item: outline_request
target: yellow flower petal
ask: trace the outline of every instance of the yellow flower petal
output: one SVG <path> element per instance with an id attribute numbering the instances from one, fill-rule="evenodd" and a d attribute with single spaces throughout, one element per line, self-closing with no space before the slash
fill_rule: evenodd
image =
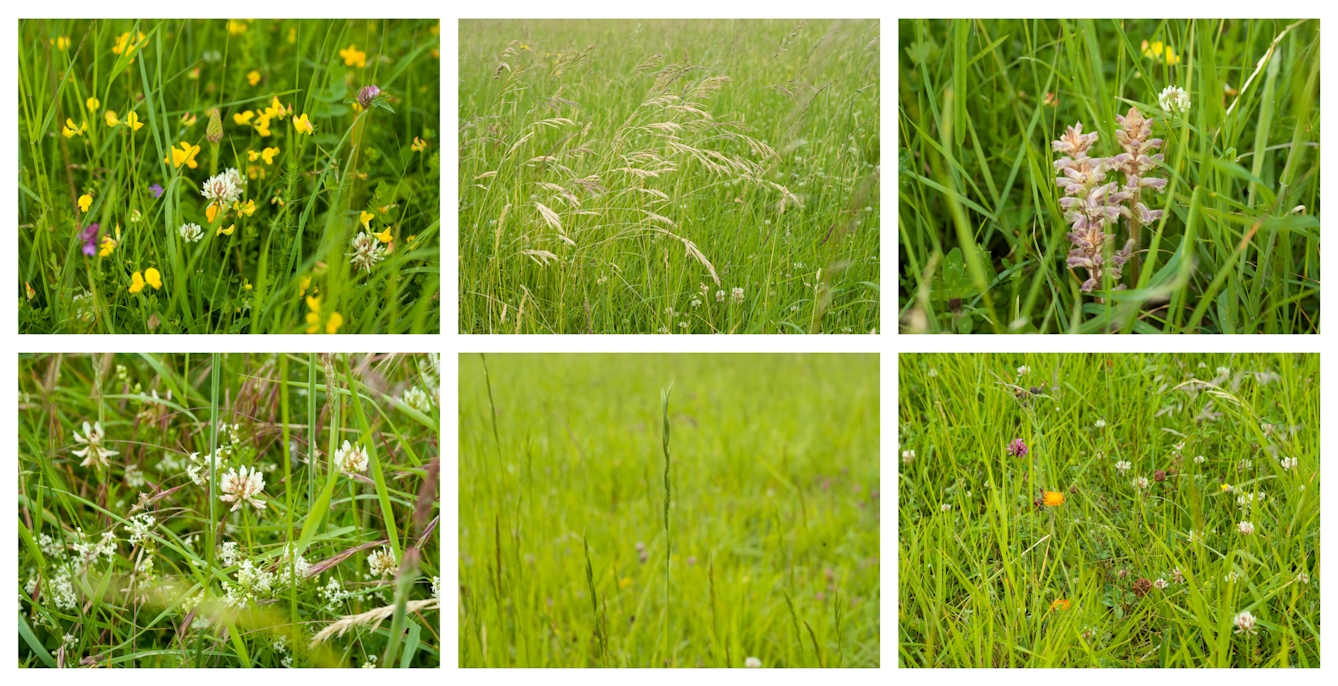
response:
<path id="1" fill-rule="evenodd" d="M 300 288 L 299 297 L 304 296 L 311 283 L 311 276 L 305 276 L 301 278 L 299 283 Z"/>
<path id="2" fill-rule="evenodd" d="M 96 112 L 100 107 L 100 101 L 95 97 L 90 96 L 86 101 L 87 109 L 91 112 Z"/>
<path id="3" fill-rule="evenodd" d="M 275 147 L 268 148 L 265 148 L 262 153 L 262 157 L 267 165 L 272 165 L 274 157 L 279 154 L 281 148 Z"/>
<path id="4" fill-rule="evenodd" d="M 392 239 L 390 227 L 386 227 L 384 231 L 378 234 L 374 234 L 381 242 L 385 243 L 389 243 Z"/>
<path id="5" fill-rule="evenodd" d="M 116 112 L 112 110 L 107 110 L 104 114 L 105 121 L 108 127 L 113 127 L 117 126 L 121 123 L 117 116 Z"/>
<path id="6" fill-rule="evenodd" d="M 248 82 L 252 87 L 258 84 L 261 78 L 261 74 L 257 70 L 252 70 L 247 74 L 247 78 Z"/>
<path id="7" fill-rule="evenodd" d="M 78 198 L 78 205 L 82 212 L 87 212 L 92 202 L 92 197 L 88 194 L 84 194 Z"/>
<path id="8" fill-rule="evenodd" d="M 216 235 L 225 235 L 230 236 L 234 233 L 235 229 L 235 224 L 233 224 L 226 228 L 226 229 L 221 226 L 217 229 Z"/>
<path id="9" fill-rule="evenodd" d="M 239 125 L 248 125 L 251 120 L 255 115 L 255 112 L 249 110 L 241 113 L 234 113 L 233 118 L 235 123 Z"/>
<path id="10" fill-rule="evenodd" d="M 135 271 L 132 276 L 132 283 L 128 291 L 133 294 L 140 293 L 146 284 L 140 271 Z"/>
<path id="11" fill-rule="evenodd" d="M 145 278 L 148 284 L 155 289 L 161 289 L 162 285 L 161 276 L 157 269 L 151 267 L 145 271 Z"/>
<path id="12" fill-rule="evenodd" d="M 359 222 L 363 225 L 364 229 L 370 231 L 369 221 L 375 217 L 372 213 L 365 211 L 360 212 Z"/>
<path id="13" fill-rule="evenodd" d="M 141 121 L 140 123 L 137 113 L 132 111 L 128 114 L 124 123 L 133 131 L 137 131 L 145 125 Z"/>
<path id="14" fill-rule="evenodd" d="M 342 326 L 343 320 L 342 316 L 337 312 L 331 312 L 326 325 L 326 330 L 327 334 L 335 334 L 340 327 Z"/>
<path id="15" fill-rule="evenodd" d="M 247 153 L 249 161 L 255 161 L 259 159 L 260 153 L 252 150 L 248 150 Z"/>
<path id="16" fill-rule="evenodd" d="M 304 113 L 298 117 L 294 118 L 293 122 L 295 131 L 300 134 L 310 134 L 314 133 L 314 128 L 310 122 L 309 122 L 307 114 Z"/>
<path id="17" fill-rule="evenodd" d="M 216 204 L 211 203 L 206 209 L 206 216 L 208 223 L 213 223 L 218 213 L 218 208 Z"/>

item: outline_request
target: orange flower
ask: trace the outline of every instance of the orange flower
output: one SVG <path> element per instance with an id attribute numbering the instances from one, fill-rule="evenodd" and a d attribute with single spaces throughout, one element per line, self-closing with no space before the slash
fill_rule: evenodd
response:
<path id="1" fill-rule="evenodd" d="M 1067 599 L 1057 599 L 1051 603 L 1051 610 L 1066 610 L 1070 608 L 1073 602 Z"/>
<path id="2" fill-rule="evenodd" d="M 1056 492 L 1046 491 L 1044 494 L 1044 505 L 1051 507 L 1062 506 L 1066 498 L 1062 492 Z"/>

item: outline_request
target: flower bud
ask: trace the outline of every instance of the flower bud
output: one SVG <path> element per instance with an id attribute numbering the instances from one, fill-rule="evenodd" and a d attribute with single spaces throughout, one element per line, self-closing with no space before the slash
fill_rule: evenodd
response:
<path id="1" fill-rule="evenodd" d="M 219 110 L 216 108 L 209 110 L 209 119 L 206 132 L 206 139 L 212 144 L 218 144 L 221 140 L 223 136 L 223 129 Z"/>

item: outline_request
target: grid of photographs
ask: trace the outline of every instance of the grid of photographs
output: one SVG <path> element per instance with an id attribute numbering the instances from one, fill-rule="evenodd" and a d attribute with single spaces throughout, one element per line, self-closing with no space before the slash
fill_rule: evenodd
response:
<path id="1" fill-rule="evenodd" d="M 637 668 L 642 679 L 673 679 L 668 669 L 853 669 L 857 679 L 1032 678 L 1034 667 L 1123 679 L 1129 669 L 1321 669 L 1321 14 L 1278 7 L 1289 18 L 1206 18 L 1221 8 L 1178 9 L 1192 18 L 981 18 L 983 6 L 288 8 L 309 18 L 13 18 L 15 252 L 3 376 L 18 388 L 5 425 L 14 440 L 16 670 L 401 669 L 408 679 L 479 678 L 543 668 L 550 679 Z M 883 471 L 893 476 L 892 537 L 883 537 Z M 1008 12 L 1062 17 L 1076 12 L 1026 3 Z M 885 263 L 896 285 L 895 309 L 881 299 Z"/>

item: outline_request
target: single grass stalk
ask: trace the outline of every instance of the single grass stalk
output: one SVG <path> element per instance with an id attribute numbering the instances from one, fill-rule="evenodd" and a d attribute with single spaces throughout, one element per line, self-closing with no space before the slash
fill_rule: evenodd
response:
<path id="1" fill-rule="evenodd" d="M 672 381 L 667 389 L 662 389 L 661 396 L 663 421 L 662 428 L 662 443 L 664 459 L 664 497 L 663 520 L 666 542 L 665 573 L 664 650 L 669 653 L 670 593 L 670 565 L 672 557 L 672 543 L 670 523 L 670 506 L 672 494 L 671 478 L 669 400 L 672 387 Z M 672 655 L 668 658 L 672 661 Z"/>

